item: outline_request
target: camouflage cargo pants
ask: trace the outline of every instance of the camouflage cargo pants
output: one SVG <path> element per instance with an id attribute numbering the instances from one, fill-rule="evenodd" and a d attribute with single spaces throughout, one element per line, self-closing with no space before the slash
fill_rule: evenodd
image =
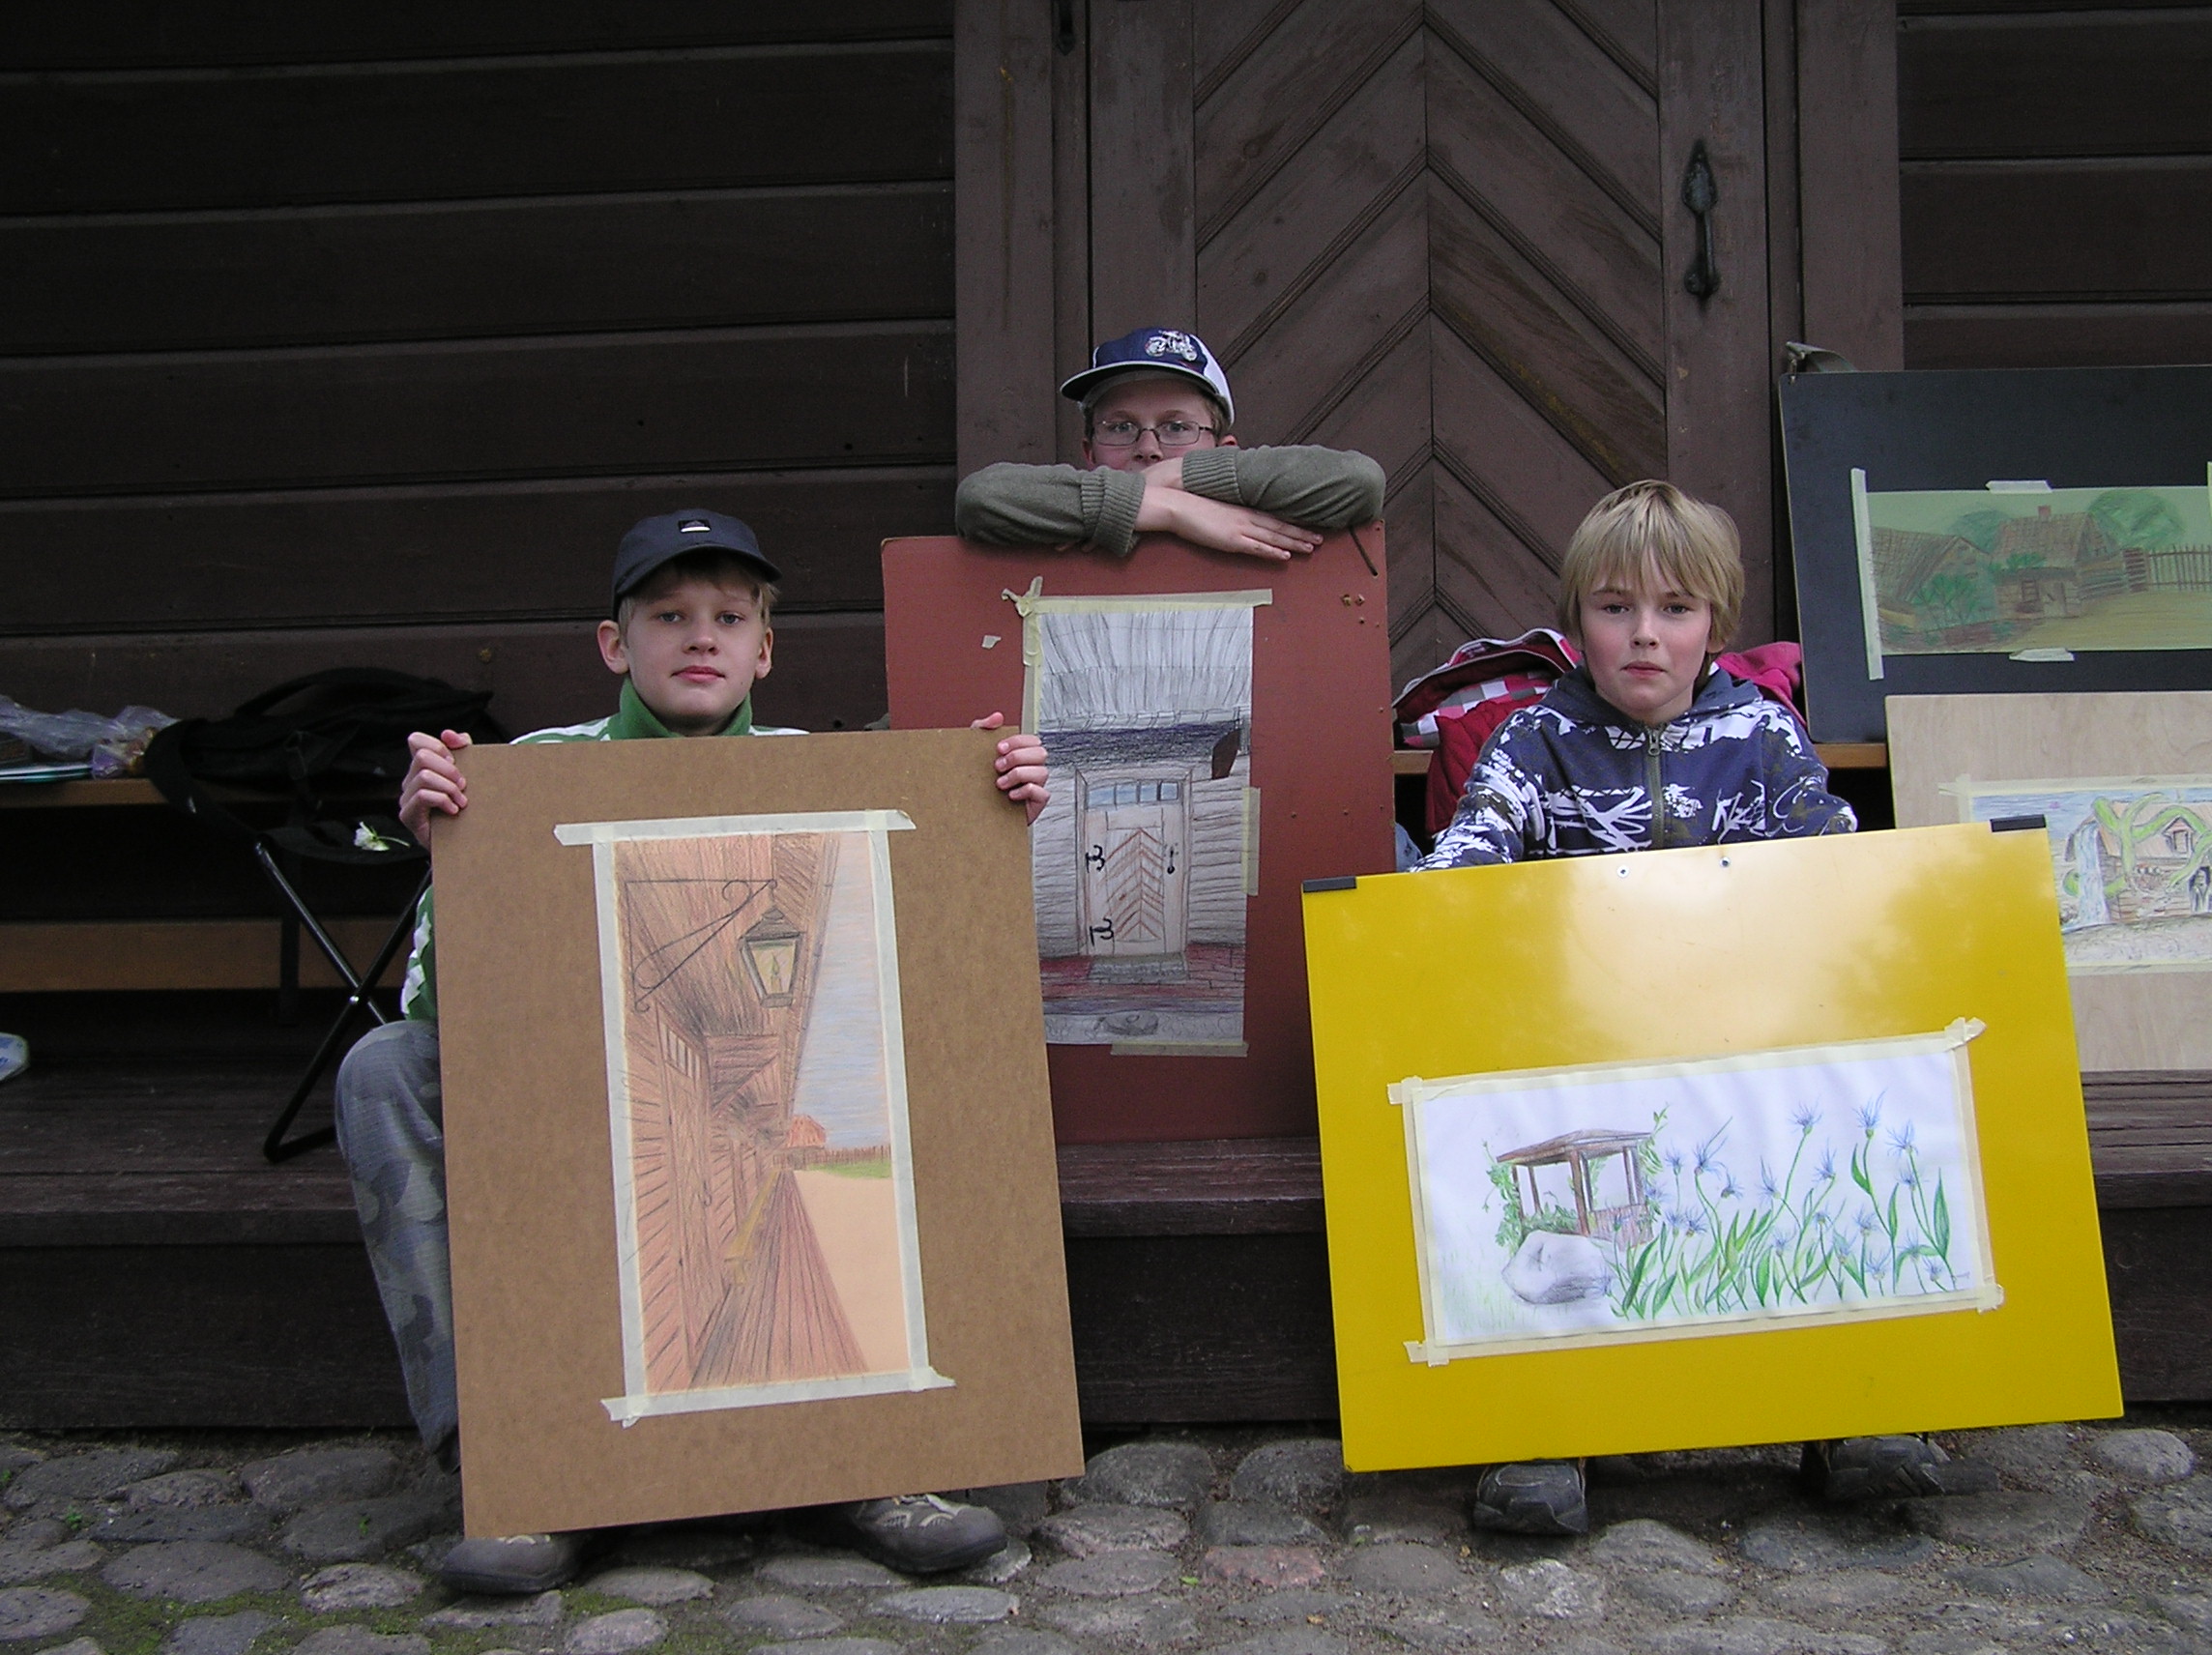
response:
<path id="1" fill-rule="evenodd" d="M 424 1444 L 450 1461 L 458 1425 L 445 1185 L 438 1027 L 433 1021 L 402 1020 L 375 1029 L 357 1043 L 340 1065 L 335 1091 L 335 1120 L 339 1145 L 350 1172 L 360 1221 L 384 1308 L 397 1347 L 412 1412 Z"/>

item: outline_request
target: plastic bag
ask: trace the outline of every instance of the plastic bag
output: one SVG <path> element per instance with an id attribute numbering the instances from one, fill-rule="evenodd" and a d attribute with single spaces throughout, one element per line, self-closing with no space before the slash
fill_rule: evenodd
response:
<path id="1" fill-rule="evenodd" d="M 92 775 L 101 778 L 134 774 L 153 733 L 176 720 L 154 709 L 137 706 L 128 707 L 111 719 L 80 709 L 50 714 L 24 708 L 10 698 L 0 695 L 0 732 L 19 737 L 40 756 L 56 762 L 90 762 Z"/>
<path id="2" fill-rule="evenodd" d="M 90 758 L 92 778 L 98 779 L 139 774 L 145 751 L 155 733 L 178 720 L 151 708 L 132 706 L 123 709 L 109 724 L 107 733 L 94 745 Z"/>

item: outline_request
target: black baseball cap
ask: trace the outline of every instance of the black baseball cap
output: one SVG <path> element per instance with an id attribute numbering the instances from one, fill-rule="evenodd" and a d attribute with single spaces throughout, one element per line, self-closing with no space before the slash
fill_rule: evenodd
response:
<path id="1" fill-rule="evenodd" d="M 757 566 L 761 578 L 773 583 L 781 580 L 781 571 L 762 552 L 752 530 L 744 522 L 726 514 L 701 508 L 685 508 L 641 520 L 627 532 L 620 543 L 614 565 L 613 595 L 617 603 L 665 564 L 685 554 L 705 549 L 717 549 L 734 553 Z"/>

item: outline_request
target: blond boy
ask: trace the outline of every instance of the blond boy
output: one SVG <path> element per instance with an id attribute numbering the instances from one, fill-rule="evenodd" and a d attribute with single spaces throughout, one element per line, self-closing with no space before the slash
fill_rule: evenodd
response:
<path id="1" fill-rule="evenodd" d="M 1605 497 L 1577 529 L 1562 564 L 1559 620 L 1585 659 L 1539 703 L 1509 717 L 1487 742 L 1451 822 L 1420 866 L 1429 869 L 1854 830 L 1855 816 L 1827 787 L 1827 774 L 1792 713 L 1712 665 L 1734 630 L 1742 600 L 1743 575 L 1736 531 L 1726 513 L 1662 481 L 1641 481 Z"/>
<path id="2" fill-rule="evenodd" d="M 1855 830 L 1854 813 L 1827 789 L 1827 774 L 1793 714 L 1712 665 L 1736 626 L 1744 585 L 1737 533 L 1726 513 L 1662 481 L 1645 480 L 1607 495 L 1579 526 L 1562 563 L 1559 621 L 1585 659 L 1537 705 L 1508 717 L 1488 741 L 1453 819 L 1422 868 L 1441 868 Z M 1577 1462 L 1534 1462 L 1489 1466 L 1478 1483 L 1470 1515 L 1478 1526 L 1532 1532 L 1585 1532 L 1588 1526 L 1583 1466 Z M 1936 1451 L 1916 1437 L 1884 1437 L 1805 1444 L 1805 1480 L 1831 1498 L 1942 1493 Z"/>
<path id="3" fill-rule="evenodd" d="M 380 1294 L 397 1346 L 412 1412 L 424 1444 L 451 1469 L 460 1464 L 446 1218 L 433 915 L 425 895 L 402 995 L 403 1018 L 364 1036 L 340 1065 L 335 1115 Z M 771 613 L 780 575 L 744 523 L 717 512 L 689 509 L 642 520 L 621 541 L 614 567 L 612 616 L 597 628 L 601 660 L 622 682 L 617 711 L 607 717 L 518 738 L 533 742 L 800 735 L 754 723 L 750 692 L 772 665 Z M 820 1509 L 814 1529 L 910 1572 L 961 1568 L 1004 1547 L 1004 1525 L 990 1510 L 920 1494 Z M 595 1537 L 571 1533 L 476 1538 L 459 1542 L 439 1565 L 440 1579 L 455 1590 L 500 1594 L 542 1591 L 572 1577 Z M 465 734 L 413 735 L 413 758 L 400 794 L 400 820 L 434 850 L 433 819 L 466 809 Z M 1033 820 L 1045 803 L 1046 751 L 1033 735 L 1011 734 L 997 742 L 992 761 L 997 787 Z M 997 728 L 995 712 L 976 727 Z"/>

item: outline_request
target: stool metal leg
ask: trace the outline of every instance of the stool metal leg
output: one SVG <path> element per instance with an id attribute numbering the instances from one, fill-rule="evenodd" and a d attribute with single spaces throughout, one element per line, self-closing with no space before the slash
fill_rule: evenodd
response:
<path id="1" fill-rule="evenodd" d="M 274 1165 L 335 1140 L 335 1128 L 322 1127 L 287 1141 L 285 1134 L 330 1063 L 345 1047 L 347 1034 L 358 1013 L 364 1011 L 380 1026 L 390 1020 L 370 997 L 382 976 L 412 935 L 416 914 L 432 879 L 427 869 L 366 973 L 357 975 L 339 945 L 319 923 L 278 867 L 266 845 L 257 843 L 253 850 L 264 870 L 348 989 L 347 1000 L 323 1039 L 307 1068 L 267 1134 L 262 1147 L 265 1158 Z"/>

